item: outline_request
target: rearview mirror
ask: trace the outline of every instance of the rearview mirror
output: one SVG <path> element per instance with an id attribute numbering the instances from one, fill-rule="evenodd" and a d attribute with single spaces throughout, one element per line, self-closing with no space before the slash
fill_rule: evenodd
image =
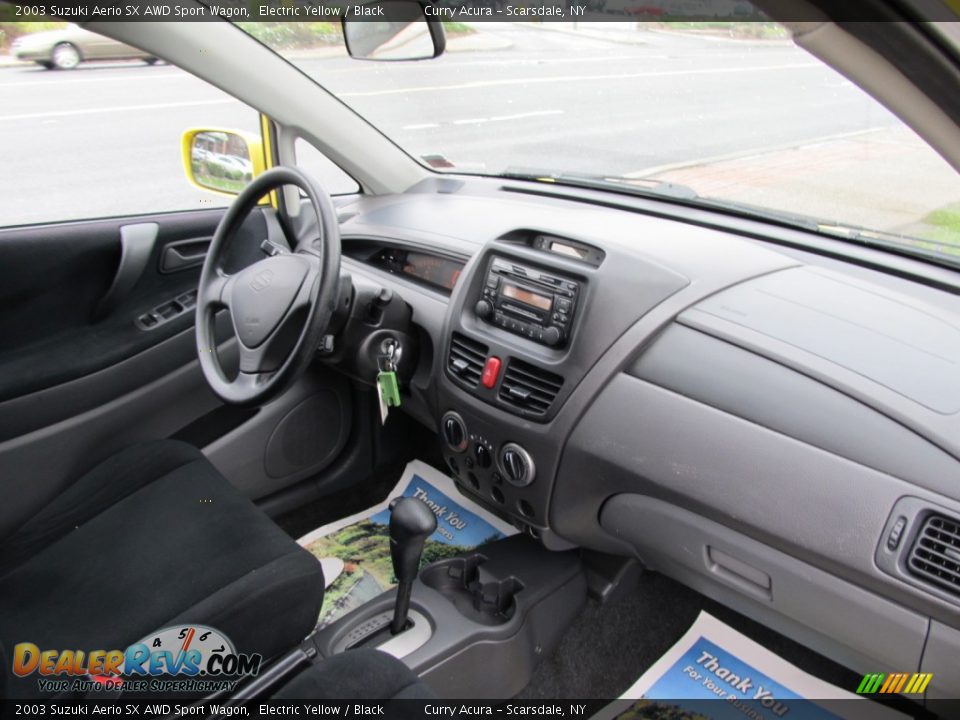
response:
<path id="1" fill-rule="evenodd" d="M 440 21 L 428 19 L 423 5 L 413 0 L 377 0 L 365 4 L 349 6 L 342 20 L 344 41 L 349 55 L 354 58 L 369 60 L 387 61 L 431 59 L 438 56 L 445 50 L 445 35 Z"/>
<path id="2" fill-rule="evenodd" d="M 184 169 L 188 179 L 194 186 L 223 195 L 236 196 L 253 178 L 264 170 L 262 143 L 257 136 L 239 131 L 218 129 L 190 129 L 183 134 L 182 145 Z"/>

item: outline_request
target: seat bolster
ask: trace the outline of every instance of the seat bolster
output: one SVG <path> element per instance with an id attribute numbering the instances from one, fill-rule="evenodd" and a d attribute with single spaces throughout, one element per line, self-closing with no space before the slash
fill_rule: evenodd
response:
<path id="1" fill-rule="evenodd" d="M 159 440 L 131 446 L 102 462 L 77 480 L 10 536 L 0 541 L 0 578 L 5 575 L 68 533 L 145 486 L 192 462 L 207 461 L 197 448 L 179 441 Z"/>
<path id="2" fill-rule="evenodd" d="M 178 614 L 164 625 L 191 624 L 202 618 L 204 623 L 217 629 L 230 638 L 238 639 L 236 650 L 243 653 L 260 653 L 266 661 L 292 649 L 312 631 L 317 622 L 324 593 L 324 578 L 320 563 L 308 551 L 295 546 L 292 552 L 282 555 L 266 565 L 251 571 Z"/>

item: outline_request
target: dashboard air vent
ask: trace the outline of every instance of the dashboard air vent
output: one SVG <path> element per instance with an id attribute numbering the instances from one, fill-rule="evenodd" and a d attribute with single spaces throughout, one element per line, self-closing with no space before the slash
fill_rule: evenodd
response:
<path id="1" fill-rule="evenodd" d="M 448 359 L 448 370 L 455 376 L 471 387 L 476 387 L 480 380 L 488 351 L 488 346 L 457 333 L 453 333 L 450 346 L 450 353 Z"/>
<path id="2" fill-rule="evenodd" d="M 562 387 L 565 378 L 515 358 L 510 360 L 501 383 L 499 395 L 501 400 L 532 415 L 545 415 Z"/>
<path id="3" fill-rule="evenodd" d="M 912 547 L 907 562 L 908 569 L 913 575 L 944 588 L 956 595 L 960 595 L 960 520 L 936 514 L 932 514 L 926 518 Z"/>

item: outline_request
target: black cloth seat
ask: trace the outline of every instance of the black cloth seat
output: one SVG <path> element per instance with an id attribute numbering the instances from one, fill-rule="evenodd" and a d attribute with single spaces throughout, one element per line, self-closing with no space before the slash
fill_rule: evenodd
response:
<path id="1" fill-rule="evenodd" d="M 292 648 L 311 631 L 317 620 L 325 586 L 320 564 L 223 478 L 196 448 L 176 441 L 158 441 L 127 448 L 87 473 L 14 533 L 0 543 L 0 645 L 6 649 L 6 663 L 11 663 L 14 645 L 28 641 L 44 649 L 122 649 L 161 628 L 182 623 L 214 626 L 232 640 L 238 652 L 260 653 L 266 660 Z M 37 693 L 36 673 L 14 683 L 7 664 L 7 696 L 28 697 Z"/>
<path id="2" fill-rule="evenodd" d="M 320 661 L 296 676 L 273 695 L 274 700 L 409 700 L 432 699 L 436 697 L 433 691 L 402 662 L 383 652 L 373 649 L 359 649 L 342 653 Z"/>

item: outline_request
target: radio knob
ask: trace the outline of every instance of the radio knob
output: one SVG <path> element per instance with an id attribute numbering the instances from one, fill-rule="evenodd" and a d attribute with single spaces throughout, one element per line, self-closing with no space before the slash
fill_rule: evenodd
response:
<path id="1" fill-rule="evenodd" d="M 544 343 L 550 346 L 554 346 L 558 345 L 562 337 L 559 329 L 553 325 L 544 329 L 542 336 Z"/>
<path id="2" fill-rule="evenodd" d="M 475 306 L 475 312 L 478 317 L 485 320 L 491 318 L 494 313 L 494 307 L 488 300 L 479 300 Z"/>

